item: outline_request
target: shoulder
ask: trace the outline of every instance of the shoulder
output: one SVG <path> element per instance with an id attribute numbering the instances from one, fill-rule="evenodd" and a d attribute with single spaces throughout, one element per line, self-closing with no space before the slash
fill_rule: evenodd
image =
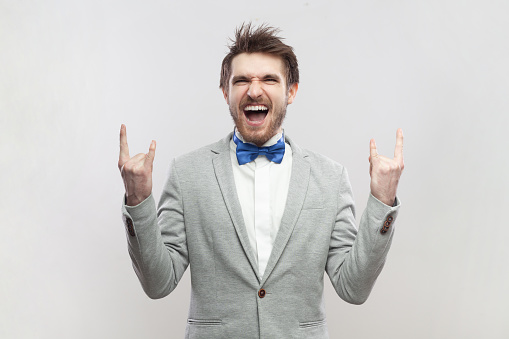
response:
<path id="1" fill-rule="evenodd" d="M 197 149 L 185 154 L 179 156 L 174 159 L 175 166 L 179 169 L 194 169 L 203 168 L 203 166 L 212 165 L 212 159 L 220 153 L 229 152 L 229 141 L 231 138 L 231 133 L 224 138 L 223 138 L 215 142 Z"/>
<path id="2" fill-rule="evenodd" d="M 304 149 L 307 155 L 306 159 L 310 165 L 310 174 L 312 179 L 324 187 L 332 188 L 341 186 L 341 182 L 346 178 L 348 178 L 345 167 L 338 162 L 328 157 L 316 152 L 310 150 Z"/>
<path id="3" fill-rule="evenodd" d="M 328 157 L 316 152 L 306 149 L 304 149 L 304 152 L 306 152 L 308 160 L 313 164 L 325 168 L 323 169 L 327 168 L 339 170 L 343 170 L 344 166 L 338 162 Z"/>
<path id="4" fill-rule="evenodd" d="M 325 174 L 330 173 L 336 175 L 341 174 L 345 169 L 343 165 L 336 161 L 317 152 L 304 148 L 302 148 L 297 144 L 288 138 L 288 140 L 292 149 L 294 157 L 301 157 L 310 164 L 311 170 L 316 172 Z"/>
<path id="5" fill-rule="evenodd" d="M 310 195 L 319 196 L 318 200 L 329 203 L 331 207 L 336 208 L 338 202 L 337 198 L 343 194 L 351 191 L 351 187 L 346 168 L 338 162 L 320 153 L 303 148 L 293 144 L 297 147 L 292 147 L 294 159 L 299 158 L 302 163 L 306 163 L 309 169 L 308 191 L 311 192 Z"/>

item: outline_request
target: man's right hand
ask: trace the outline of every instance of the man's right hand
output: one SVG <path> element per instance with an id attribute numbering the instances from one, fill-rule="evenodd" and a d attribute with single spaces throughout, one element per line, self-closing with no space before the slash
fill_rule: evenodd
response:
<path id="1" fill-rule="evenodd" d="M 129 206 L 135 206 L 142 202 L 148 197 L 150 196 L 152 189 L 152 172 L 156 146 L 156 142 L 152 140 L 147 154 L 142 153 L 138 154 L 131 158 L 129 154 L 126 132 L 126 126 L 122 124 L 120 131 L 120 150 L 118 166 L 123 179 L 126 193 L 126 204 Z"/>

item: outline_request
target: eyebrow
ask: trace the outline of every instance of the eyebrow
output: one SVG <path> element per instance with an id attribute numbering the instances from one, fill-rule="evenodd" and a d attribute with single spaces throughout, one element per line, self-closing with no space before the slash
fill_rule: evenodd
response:
<path id="1" fill-rule="evenodd" d="M 231 83 L 234 83 L 239 80 L 248 80 L 248 78 L 244 76 L 234 76 L 231 81 L 233 82 Z"/>
<path id="2" fill-rule="evenodd" d="M 279 75 L 275 74 L 265 74 L 262 78 L 262 80 L 271 79 L 276 79 L 280 81 L 281 81 L 281 77 Z M 234 83 L 239 80 L 245 80 L 250 81 L 250 78 L 246 76 L 242 75 L 236 75 L 238 76 L 233 76 L 231 81 Z"/>
<path id="3" fill-rule="evenodd" d="M 262 78 L 264 79 L 273 78 L 279 80 L 281 80 L 280 76 L 276 74 L 267 74 Z"/>

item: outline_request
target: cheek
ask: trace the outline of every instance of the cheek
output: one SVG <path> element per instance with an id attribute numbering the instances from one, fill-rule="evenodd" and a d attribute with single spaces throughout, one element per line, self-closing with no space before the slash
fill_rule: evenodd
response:
<path id="1" fill-rule="evenodd" d="M 282 104 L 286 104 L 287 96 L 285 90 L 281 88 L 275 88 L 269 93 L 271 100 L 272 100 L 274 104 L 280 105 Z"/>
<path id="2" fill-rule="evenodd" d="M 232 96 L 228 99 L 230 99 L 230 104 L 236 107 L 241 103 L 242 99 L 242 95 L 237 92 L 238 93 L 232 93 Z"/>

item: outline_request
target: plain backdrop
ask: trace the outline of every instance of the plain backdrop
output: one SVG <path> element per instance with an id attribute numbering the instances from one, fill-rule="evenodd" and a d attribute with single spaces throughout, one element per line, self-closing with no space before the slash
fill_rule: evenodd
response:
<path id="1" fill-rule="evenodd" d="M 173 294 L 156 302 L 145 296 L 130 263 L 120 210 L 124 187 L 117 167 L 120 123 L 126 123 L 131 154 L 147 152 L 151 139 L 157 140 L 153 192 L 158 199 L 171 158 L 221 139 L 234 128 L 219 87 L 220 65 L 235 28 L 243 22 L 266 23 L 280 27 L 287 43 L 293 46 L 300 62 L 301 80 L 296 100 L 289 108 L 284 130 L 301 146 L 321 153 L 348 167 L 360 216 L 369 195 L 368 155 L 370 138 L 376 138 L 380 153 L 392 157 L 397 127 L 403 128 L 405 136 L 405 167 L 398 193 L 402 202 L 393 243 L 386 265 L 368 301 L 360 307 L 347 304 L 336 295 L 327 277 L 325 297 L 330 338 L 509 338 L 508 199 L 509 19 L 508 1 L 462 1 L 438 0 L 416 1 L 342 1 L 308 0 L 276 1 L 128 1 L 0 0 L 0 338 L 183 338 L 189 302 L 190 282 L 188 271 Z"/>

